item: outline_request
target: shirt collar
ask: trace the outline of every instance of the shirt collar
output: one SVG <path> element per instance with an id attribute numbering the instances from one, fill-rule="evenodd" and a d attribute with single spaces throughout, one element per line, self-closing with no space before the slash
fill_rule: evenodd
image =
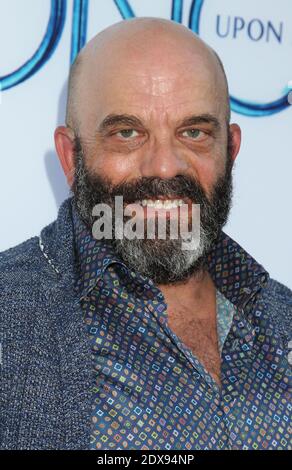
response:
<path id="1" fill-rule="evenodd" d="M 117 263 L 123 266 L 127 270 L 128 268 L 119 257 L 113 248 L 111 244 L 102 240 L 97 240 L 93 237 L 91 232 L 79 216 L 74 204 L 72 204 L 73 223 L 75 240 L 75 246 L 76 256 L 79 267 L 79 278 L 77 279 L 76 288 L 79 298 L 80 299 L 88 294 L 97 283 L 99 279 L 103 276 L 106 269 L 113 263 Z"/>
<path id="2" fill-rule="evenodd" d="M 265 286 L 269 279 L 269 273 L 263 267 L 235 241 L 222 230 L 216 243 L 208 255 L 208 261 L 209 271 L 218 290 L 230 301 L 236 306 L 243 309 L 249 301 L 261 288 Z"/>
<path id="3" fill-rule="evenodd" d="M 225 232 L 221 231 L 217 241 L 208 256 L 208 269 L 216 287 L 225 297 L 237 307 L 243 308 L 255 293 L 265 285 L 269 278 L 268 272 L 250 255 L 236 242 L 229 236 Z M 88 294 L 91 289 L 96 285 L 98 281 L 103 275 L 108 266 L 114 263 L 118 264 L 130 274 L 130 270 L 116 253 L 110 243 L 103 240 L 98 240 L 94 239 L 89 229 L 80 218 L 74 205 L 72 203 L 73 222 L 75 238 L 75 244 L 76 256 L 79 266 L 80 275 L 77 281 L 76 288 L 80 299 Z M 147 278 L 140 276 L 142 280 L 147 280 L 148 284 L 152 284 L 152 281 Z M 137 279 L 137 275 L 133 274 Z"/>

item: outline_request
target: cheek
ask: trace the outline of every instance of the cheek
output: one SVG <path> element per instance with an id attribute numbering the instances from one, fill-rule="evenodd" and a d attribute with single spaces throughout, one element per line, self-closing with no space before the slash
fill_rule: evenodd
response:
<path id="1" fill-rule="evenodd" d="M 220 154 L 216 155 L 212 155 L 206 157 L 201 159 L 196 159 L 196 163 L 194 171 L 195 175 L 198 179 L 204 190 L 209 194 L 216 183 L 219 177 L 224 174 L 225 164 L 225 157 Z"/>
<path id="2" fill-rule="evenodd" d="M 121 155 L 117 154 L 112 155 L 106 154 L 99 152 L 97 152 L 90 156 L 89 167 L 91 171 L 102 176 L 110 179 L 112 183 L 116 185 L 124 181 L 130 180 L 134 178 L 137 178 L 139 174 L 138 169 L 138 165 L 134 156 Z"/>

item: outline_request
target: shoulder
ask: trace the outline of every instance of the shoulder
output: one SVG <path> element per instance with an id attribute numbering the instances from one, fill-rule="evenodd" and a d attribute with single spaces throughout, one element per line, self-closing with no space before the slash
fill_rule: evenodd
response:
<path id="1" fill-rule="evenodd" d="M 32 291 L 35 285 L 39 284 L 40 277 L 42 273 L 47 267 L 39 245 L 39 237 L 35 236 L 19 244 L 0 253 L 0 296 L 7 294 L 17 295 L 20 291 L 27 292 L 27 294 Z"/>
<path id="2" fill-rule="evenodd" d="M 286 306 L 288 310 L 292 310 L 292 290 L 283 284 L 278 281 L 274 279 L 270 278 L 268 282 L 266 292 L 271 296 L 271 300 L 278 303 L 282 306 Z"/>
<path id="3" fill-rule="evenodd" d="M 274 279 L 270 278 L 267 283 L 266 287 L 263 291 L 263 299 L 266 305 L 266 309 L 269 316 L 272 321 L 276 326 L 282 337 L 283 337 L 289 342 L 292 337 L 292 292 L 290 288 L 279 282 Z"/>

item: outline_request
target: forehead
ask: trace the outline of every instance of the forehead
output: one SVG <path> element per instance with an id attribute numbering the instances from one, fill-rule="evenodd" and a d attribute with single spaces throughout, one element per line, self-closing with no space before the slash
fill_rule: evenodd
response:
<path id="1" fill-rule="evenodd" d="M 171 57 L 163 57 L 158 60 L 154 58 L 122 58 L 107 60 L 104 67 L 90 67 L 86 81 L 87 85 L 82 102 L 84 108 L 82 114 L 84 121 L 100 122 L 107 114 L 122 113 L 136 114 L 147 120 L 165 120 L 178 119 L 187 114 L 194 113 L 201 114 L 210 113 L 217 115 L 219 120 L 222 109 L 222 97 L 224 92 L 215 65 L 195 53 L 190 56 L 175 60 Z"/>

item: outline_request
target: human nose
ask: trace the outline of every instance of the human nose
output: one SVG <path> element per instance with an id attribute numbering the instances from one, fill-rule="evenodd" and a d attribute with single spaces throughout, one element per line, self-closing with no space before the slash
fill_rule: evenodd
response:
<path id="1" fill-rule="evenodd" d="M 185 173 L 188 167 L 187 163 L 180 151 L 175 146 L 171 140 L 167 141 L 165 139 L 160 141 L 156 140 L 144 156 L 143 160 L 141 162 L 140 168 L 141 176 L 148 177 L 159 177 L 165 179 L 174 177 L 181 174 Z"/>

